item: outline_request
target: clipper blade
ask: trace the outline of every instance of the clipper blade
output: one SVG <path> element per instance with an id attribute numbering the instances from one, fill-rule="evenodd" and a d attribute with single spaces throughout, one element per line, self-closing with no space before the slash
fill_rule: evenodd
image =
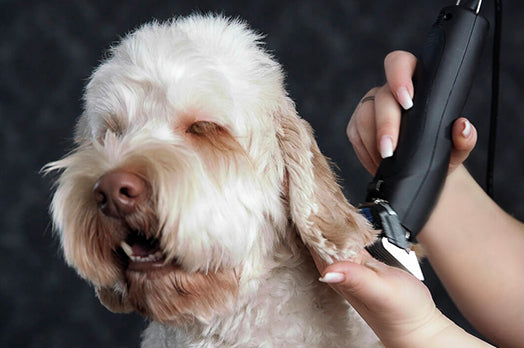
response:
<path id="1" fill-rule="evenodd" d="M 413 250 L 408 252 L 390 243 L 386 237 L 379 238 L 373 245 L 366 246 L 366 250 L 376 259 L 394 267 L 402 269 L 410 273 L 423 282 L 424 277 L 416 256 Z"/>

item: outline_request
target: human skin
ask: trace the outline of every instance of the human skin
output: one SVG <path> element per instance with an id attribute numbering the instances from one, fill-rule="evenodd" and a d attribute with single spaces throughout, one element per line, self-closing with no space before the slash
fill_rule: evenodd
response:
<path id="1" fill-rule="evenodd" d="M 481 189 L 462 164 L 476 143 L 477 135 L 475 128 L 465 118 L 459 118 L 452 127 L 453 146 L 447 178 L 439 200 L 429 220 L 417 237 L 434 269 L 461 312 L 483 335 L 499 346 L 516 347 L 524 341 L 524 302 L 521 295 L 524 284 L 522 269 L 524 262 L 524 225 L 499 208 Z M 364 252 L 352 261 L 338 262 L 328 266 L 316 260 L 324 281 L 330 284 L 341 294 L 348 299 L 388 347 L 442 346 L 446 344 L 464 347 L 480 347 L 488 344 L 466 333 L 437 310 L 426 287 L 412 276 L 374 260 Z M 409 108 L 415 91 L 411 79 L 417 59 L 407 52 L 396 51 L 389 54 L 385 60 L 386 85 L 369 90 L 366 96 L 373 95 L 375 100 L 359 103 L 348 125 L 347 134 L 360 161 L 371 174 L 375 173 L 382 158 L 390 156 L 396 147 L 400 123 L 401 108 Z"/>

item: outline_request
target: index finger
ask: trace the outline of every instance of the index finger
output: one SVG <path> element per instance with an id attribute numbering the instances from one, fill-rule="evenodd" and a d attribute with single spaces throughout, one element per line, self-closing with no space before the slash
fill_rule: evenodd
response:
<path id="1" fill-rule="evenodd" d="M 417 62 L 417 58 L 411 53 L 403 51 L 393 51 L 387 55 L 384 61 L 384 65 L 387 82 L 397 101 L 401 104 L 404 109 L 409 109 L 413 104 L 412 100 L 414 95 L 414 88 L 412 78 Z"/>

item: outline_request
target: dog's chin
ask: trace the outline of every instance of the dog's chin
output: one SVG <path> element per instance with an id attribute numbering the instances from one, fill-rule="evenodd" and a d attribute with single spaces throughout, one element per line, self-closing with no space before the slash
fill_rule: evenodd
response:
<path id="1" fill-rule="evenodd" d="M 105 289 L 103 296 L 99 295 L 103 304 L 113 311 L 126 311 L 133 310 L 150 319 L 171 325 L 197 321 L 204 322 L 209 322 L 214 316 L 223 314 L 231 310 L 238 291 L 238 279 L 237 272 L 233 269 L 224 269 L 213 272 L 189 272 L 174 259 L 167 260 L 163 251 L 160 246 L 160 241 L 154 237 L 147 237 L 142 233 L 130 232 L 116 250 L 118 266 L 122 271 L 125 290 L 124 297 L 113 290 Z"/>
<path id="2" fill-rule="evenodd" d="M 127 299 L 132 308 L 141 314 L 153 320 L 169 324 L 180 324 L 197 320 L 203 322 L 209 322 L 214 316 L 222 314 L 230 310 L 236 296 L 238 288 L 238 282 L 235 272 L 231 270 L 211 273 L 187 272 L 180 267 L 172 264 L 166 265 L 152 262 L 148 264 L 130 264 L 125 273 L 127 289 Z"/>

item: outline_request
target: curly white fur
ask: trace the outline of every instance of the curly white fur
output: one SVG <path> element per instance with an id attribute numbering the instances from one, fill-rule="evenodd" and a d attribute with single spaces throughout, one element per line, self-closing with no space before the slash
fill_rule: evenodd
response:
<path id="1" fill-rule="evenodd" d="M 75 150 L 61 160 L 48 164 L 46 171 L 61 170 L 52 204 L 52 212 L 67 262 L 95 287 L 101 301 L 111 310 L 125 312 L 136 310 L 153 321 L 144 334 L 143 346 L 150 347 L 272 347 L 368 347 L 379 343 L 371 331 L 345 302 L 317 280 L 318 274 L 305 245 L 319 253 L 325 260 L 350 257 L 374 238 L 374 232 L 346 201 L 327 162 L 318 149 L 309 125 L 299 117 L 284 88 L 281 68 L 261 46 L 261 37 L 240 21 L 214 16 L 193 15 L 162 24 L 147 24 L 130 34 L 111 50 L 109 58 L 96 69 L 86 89 L 85 110 L 77 125 Z M 148 197 L 133 214 L 120 219 L 105 217 L 93 197 L 93 188 L 103 175 L 117 171 L 130 172 L 144 180 L 149 188 Z M 127 269 L 120 245 L 134 230 L 158 242 L 165 261 L 160 270 L 139 271 Z"/>

